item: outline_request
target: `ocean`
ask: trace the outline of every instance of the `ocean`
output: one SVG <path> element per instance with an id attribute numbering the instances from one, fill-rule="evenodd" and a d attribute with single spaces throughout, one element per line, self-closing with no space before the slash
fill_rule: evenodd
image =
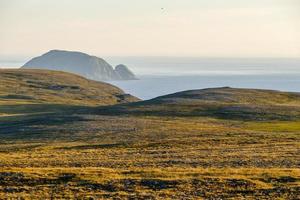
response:
<path id="1" fill-rule="evenodd" d="M 127 93 L 131 94 L 145 100 L 168 94 L 186 90 L 199 89 L 217 87 L 226 87 L 268 89 L 285 91 L 300 92 L 300 58 L 189 58 L 167 57 L 108 57 L 104 59 L 114 66 L 121 63 L 126 65 L 136 74 L 139 80 L 125 81 L 110 81 L 108 82 L 119 87 Z M 0 62 L 0 66 L 4 66 L 12 68 L 19 67 L 26 62 Z"/>
<path id="2" fill-rule="evenodd" d="M 144 100 L 150 99 L 159 96 L 177 92 L 187 90 L 208 88 L 217 87 L 223 87 L 225 86 L 239 88 L 251 88 L 268 89 L 286 91 L 300 92 L 300 74 L 295 75 L 293 74 L 286 74 L 282 75 L 206 75 L 184 76 L 140 76 L 140 80 L 126 81 L 114 81 L 108 82 L 119 87 L 127 93 L 131 94 Z"/>
<path id="3" fill-rule="evenodd" d="M 110 63 L 115 64 L 124 63 L 138 75 L 139 80 L 127 81 L 111 81 L 110 83 L 119 87 L 126 92 L 136 96 L 144 100 L 150 99 L 159 96 L 186 90 L 220 87 L 253 88 L 300 92 L 300 58 L 209 58 L 188 58 L 154 57 L 123 57 L 115 58 L 108 59 Z"/>

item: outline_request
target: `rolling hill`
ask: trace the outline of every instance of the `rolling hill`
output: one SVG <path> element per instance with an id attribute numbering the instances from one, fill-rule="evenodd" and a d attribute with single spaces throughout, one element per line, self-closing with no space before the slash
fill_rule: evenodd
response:
<path id="1" fill-rule="evenodd" d="M 185 91 L 156 98 L 148 101 L 140 101 L 111 85 L 88 80 L 76 75 L 57 71 L 23 70 L 0 70 L 0 198 L 4 196 L 10 199 L 22 198 L 29 199 L 173 199 L 299 199 L 300 193 L 299 146 L 300 142 L 299 94 L 266 90 L 223 88 L 214 88 L 199 90 Z"/>
<path id="2" fill-rule="evenodd" d="M 50 108 L 52 104 L 71 106 L 96 106 L 111 105 L 121 103 L 133 102 L 138 100 L 137 98 L 125 93 L 120 89 L 116 87 L 106 83 L 89 80 L 77 75 L 69 73 L 57 71 L 29 69 L 19 69 L 15 70 L 11 69 L 0 69 L 0 112 L 6 108 L 7 111 L 12 111 L 12 109 L 8 109 L 8 106 L 13 106 L 30 110 L 29 109 L 30 106 L 38 107 L 40 105 L 47 105 L 43 107 L 47 107 Z"/>
<path id="3" fill-rule="evenodd" d="M 298 93 L 274 91 L 272 90 L 246 89 L 241 89 L 226 87 L 220 88 L 212 88 L 197 90 L 185 91 L 159 97 L 150 100 L 137 102 L 124 105 L 110 107 L 99 112 L 118 113 L 124 113 L 137 115 L 176 116 L 207 116 L 226 119 L 249 120 L 287 120 L 300 118 L 300 94 Z"/>

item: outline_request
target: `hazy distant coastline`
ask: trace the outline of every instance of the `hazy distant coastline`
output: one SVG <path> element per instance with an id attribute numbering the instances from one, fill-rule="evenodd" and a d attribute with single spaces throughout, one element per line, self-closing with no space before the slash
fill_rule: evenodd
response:
<path id="1" fill-rule="evenodd" d="M 113 65 L 119 63 L 123 63 L 129 66 L 136 73 L 140 80 L 126 81 L 107 81 L 110 83 L 119 87 L 126 92 L 143 99 L 150 99 L 162 95 L 185 90 L 227 86 L 234 87 L 269 89 L 287 91 L 300 92 L 299 86 L 300 84 L 300 59 L 294 58 L 216 58 L 194 58 L 162 57 L 107 57 L 106 60 Z M 0 66 L 15 68 L 22 66 L 25 62 L 8 62 L 4 63 L 0 61 Z"/>
<path id="2" fill-rule="evenodd" d="M 254 75 L 263 74 L 300 74 L 300 58 L 219 58 L 185 57 L 105 57 L 105 59 L 114 66 L 123 63 L 127 65 L 138 75 L 162 75 L 166 76 L 173 75 L 220 75 L 243 75 L 256 74 Z M 19 60 L 14 61 L 4 60 L 0 60 L 0 67 L 17 68 L 25 64 L 26 60 L 23 61 Z"/>

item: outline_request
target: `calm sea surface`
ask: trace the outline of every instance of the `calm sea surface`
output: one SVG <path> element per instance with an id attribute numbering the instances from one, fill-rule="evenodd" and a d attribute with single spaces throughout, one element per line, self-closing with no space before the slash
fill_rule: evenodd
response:
<path id="1" fill-rule="evenodd" d="M 199 89 L 215 87 L 222 87 L 226 86 L 240 88 L 249 88 L 272 89 L 276 90 L 289 91 L 300 92 L 300 74 L 296 75 L 290 74 L 285 74 L 283 75 L 224 75 L 184 76 L 141 76 L 140 80 L 128 81 L 114 81 L 110 82 L 110 83 L 119 87 L 126 92 L 145 100 L 150 99 L 155 97 L 180 91 L 195 89 Z"/>
<path id="2" fill-rule="evenodd" d="M 114 66 L 121 63 L 126 65 L 138 76 L 139 80 L 129 81 L 111 81 L 110 83 L 119 87 L 125 91 L 142 99 L 150 99 L 159 96 L 186 90 L 228 86 L 240 88 L 256 88 L 300 92 L 300 58 L 289 58 L 188 58 L 166 57 L 110 57 L 104 59 Z M 0 66 L 15 68 L 23 65 L 26 61 L 20 62 L 0 62 Z"/>
<path id="3" fill-rule="evenodd" d="M 128 81 L 117 81 L 109 82 L 121 88 L 126 92 L 136 96 L 142 99 L 148 99 L 167 94 L 186 90 L 228 86 L 240 88 L 256 88 L 300 92 L 300 59 L 276 58 L 187 58 L 178 58 L 148 57 L 144 58 L 140 57 L 128 57 L 124 58 L 121 57 L 108 59 L 111 64 L 126 63 L 132 71 L 139 75 L 140 80 Z"/>

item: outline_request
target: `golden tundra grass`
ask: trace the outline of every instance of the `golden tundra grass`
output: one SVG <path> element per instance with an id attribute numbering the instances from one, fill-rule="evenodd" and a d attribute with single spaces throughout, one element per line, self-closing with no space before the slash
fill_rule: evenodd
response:
<path id="1" fill-rule="evenodd" d="M 138 101 L 133 97 L 124 97 L 119 89 L 66 73 L 37 70 L 0 70 L 0 199 L 217 199 L 300 199 L 300 97 L 296 94 L 268 91 L 225 88 L 202 91 L 201 95 L 193 99 L 200 92 L 180 94 L 174 99 L 168 97 L 148 102 L 104 108 L 95 106 L 109 105 L 125 101 Z M 181 98 L 188 95 L 189 99 Z"/>
<path id="2" fill-rule="evenodd" d="M 299 187 L 300 182 L 286 183 L 284 184 L 276 182 L 278 177 L 285 177 L 299 179 L 299 169 L 276 169 L 242 168 L 238 169 L 232 168 L 226 168 L 222 169 L 216 168 L 174 168 L 158 169 L 148 168 L 144 169 L 138 168 L 131 168 L 126 170 L 106 168 L 28 168 L 24 169 L 16 168 L 2 169 L 0 173 L 5 173 L 15 177 L 22 175 L 19 180 L 23 180 L 22 187 L 12 187 L 11 191 L 23 191 L 23 193 L 2 193 L 3 196 L 12 197 L 16 197 L 21 195 L 26 198 L 72 198 L 77 197 L 83 199 L 88 196 L 96 198 L 114 197 L 125 198 L 131 197 L 142 198 L 157 198 L 161 199 L 166 198 L 196 198 L 196 194 L 194 197 L 190 196 L 194 192 L 201 191 L 203 196 L 210 197 L 226 197 L 239 198 L 238 195 L 229 194 L 241 190 L 238 192 L 249 194 L 248 198 L 251 198 L 251 191 L 272 191 L 274 187 Z M 282 198 L 288 197 L 290 194 L 282 194 Z M 43 183 L 48 182 L 48 184 L 40 184 L 39 181 Z M 150 185 L 152 183 L 158 184 L 156 186 Z M 260 194 L 261 198 L 267 197 Z M 38 185 L 34 185 L 36 180 Z M 276 198 L 276 194 L 272 197 Z M 241 194 L 240 198 L 244 198 Z"/>
<path id="3" fill-rule="evenodd" d="M 85 120 L 64 124 L 63 128 L 58 125 L 39 127 L 39 132 L 7 137 L 2 142 L 0 148 L 0 194 L 5 198 L 13 198 L 22 197 L 27 198 L 56 199 L 86 199 L 90 198 L 99 199 L 113 198 L 118 199 L 202 199 L 297 199 L 299 195 L 300 181 L 299 160 L 299 122 L 272 122 L 273 126 L 268 122 L 246 122 L 223 120 L 201 117 L 165 117 L 104 116 L 84 115 Z"/>

